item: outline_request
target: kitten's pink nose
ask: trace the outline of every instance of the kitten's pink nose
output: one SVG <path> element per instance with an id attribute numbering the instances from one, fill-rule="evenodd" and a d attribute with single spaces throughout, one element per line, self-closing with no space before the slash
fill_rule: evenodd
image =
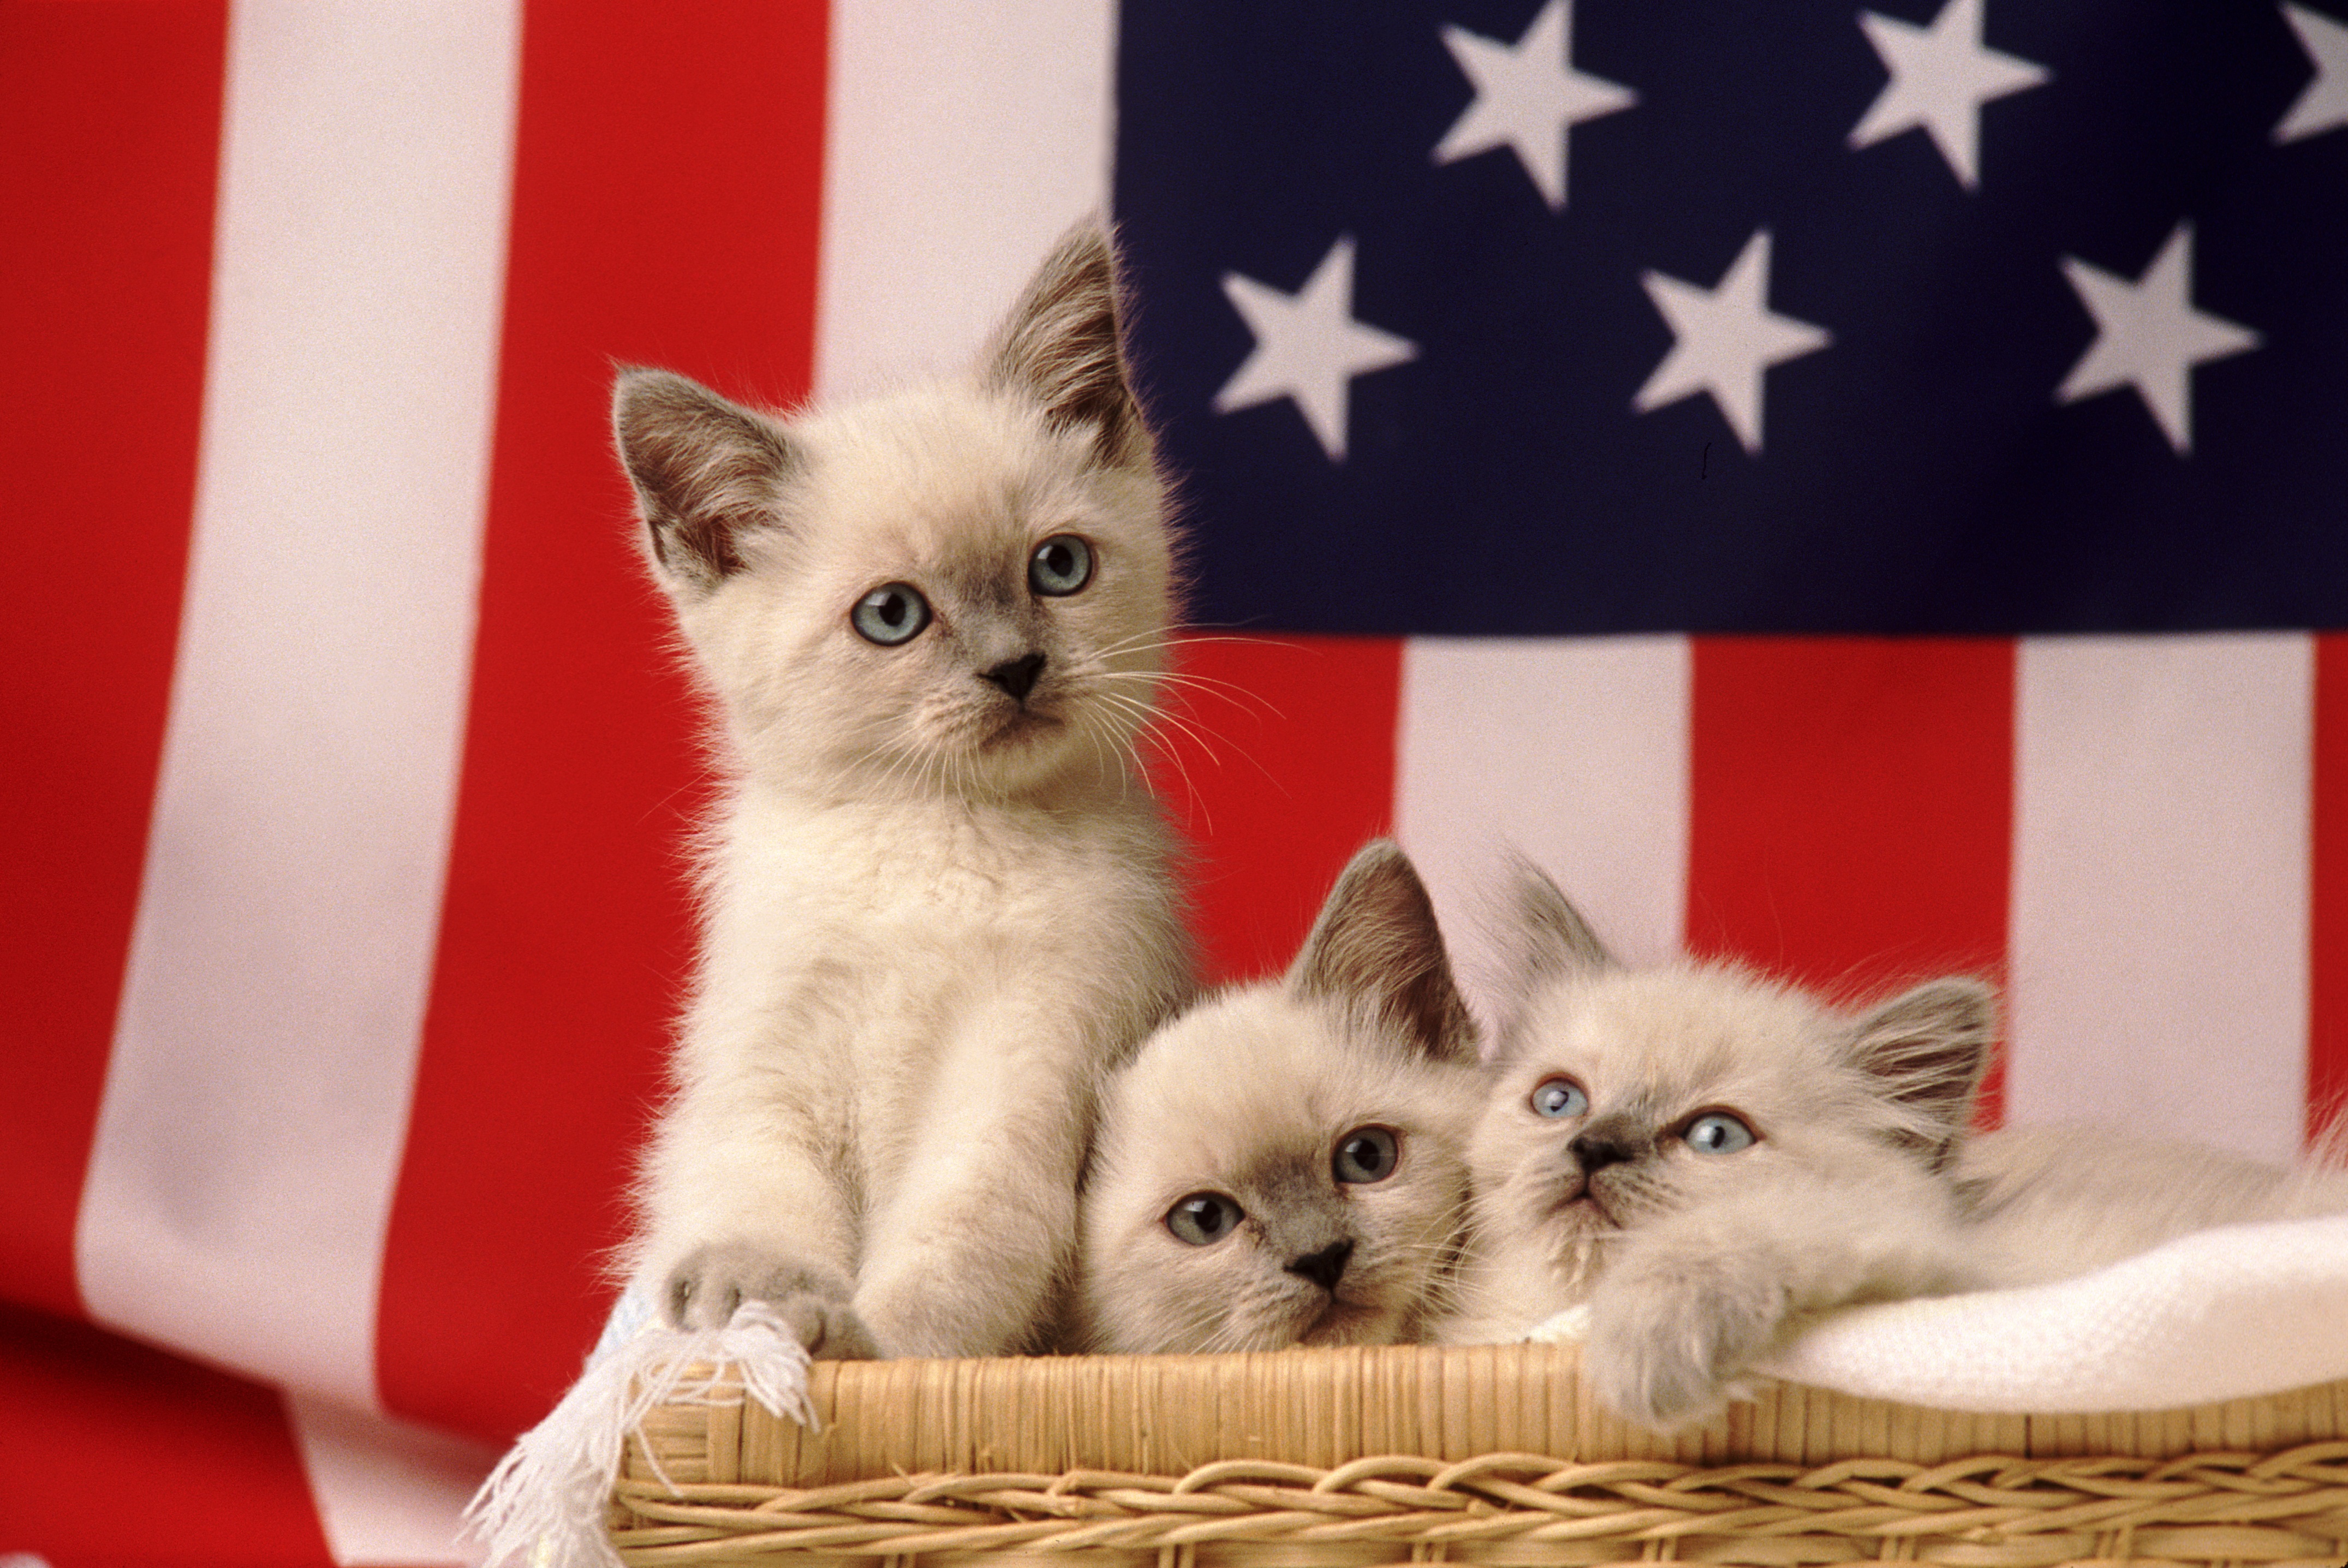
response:
<path id="1" fill-rule="evenodd" d="M 982 677 L 994 685 L 1023 704 L 1035 686 L 1045 661 L 1045 655 L 1039 652 L 1003 663 L 983 672 Z"/>
<path id="2" fill-rule="evenodd" d="M 1349 1239 L 1333 1244 L 1317 1252 L 1296 1258 L 1286 1266 L 1286 1271 L 1309 1280 L 1334 1295 L 1354 1247 L 1354 1243 Z"/>

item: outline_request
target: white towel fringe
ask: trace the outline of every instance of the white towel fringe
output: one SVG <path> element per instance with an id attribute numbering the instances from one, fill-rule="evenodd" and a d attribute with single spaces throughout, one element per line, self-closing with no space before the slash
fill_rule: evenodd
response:
<path id="1" fill-rule="evenodd" d="M 605 1531 L 605 1514 L 626 1441 L 650 1410 L 662 1404 L 736 1405 L 747 1396 L 772 1414 L 813 1429 L 819 1426 L 807 1395 L 808 1353 L 790 1328 L 764 1302 L 747 1301 L 724 1328 L 678 1332 L 649 1319 L 617 1334 L 631 1310 L 624 1301 L 582 1375 L 550 1414 L 504 1456 L 466 1509 L 468 1531 L 487 1546 L 487 1568 L 623 1568 Z M 655 1475 L 674 1492 L 675 1484 L 652 1457 Z"/>

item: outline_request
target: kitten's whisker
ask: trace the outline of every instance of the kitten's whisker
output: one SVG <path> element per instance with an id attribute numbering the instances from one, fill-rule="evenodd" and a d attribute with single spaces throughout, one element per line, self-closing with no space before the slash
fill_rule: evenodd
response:
<path id="1" fill-rule="evenodd" d="M 1228 681 L 1170 671 L 1148 673 L 1109 670 L 1099 672 L 1094 678 L 1105 681 L 1147 681 L 1159 686 L 1170 688 L 1186 696 L 1194 694 L 1220 698 L 1243 711 L 1284 723 L 1285 716 L 1277 707 L 1248 688 Z"/>
<path id="2" fill-rule="evenodd" d="M 1092 755 L 1097 776 L 1105 784 L 1114 761 L 1113 758 L 1104 751 L 1100 737 L 1089 727 L 1083 727 L 1081 731 Z"/>
<path id="3" fill-rule="evenodd" d="M 1282 797 L 1292 798 L 1292 793 L 1283 780 L 1231 736 L 1209 727 L 1192 712 L 1186 719 L 1168 708 L 1159 713 L 1159 726 L 1178 727 L 1190 737 L 1220 769 L 1221 761 L 1199 736 L 1199 731 L 1203 730 L 1231 748 L 1237 757 L 1250 765 Z"/>
<path id="4" fill-rule="evenodd" d="M 1145 636 L 1156 635 L 1161 638 L 1155 648 L 1178 648 L 1185 645 L 1223 643 L 1274 647 L 1299 652 L 1313 651 L 1311 645 L 1275 635 L 1241 634 L 1220 631 L 1200 631 L 1191 627 L 1171 629 L 1153 628 L 1128 640 L 1127 646 Z"/>
<path id="5" fill-rule="evenodd" d="M 1179 748 L 1161 745 L 1158 752 L 1172 768 L 1180 779 L 1189 806 L 1204 821 L 1206 832 L 1211 837 L 1213 830 L 1211 812 Z M 1134 771 L 1146 779 L 1148 774 L 1148 761 L 1141 753 L 1139 737 L 1148 731 L 1138 731 L 1135 738 L 1125 743 L 1132 758 Z M 1117 703 L 1138 713 L 1147 714 L 1148 710 L 1116 693 L 1102 693 L 1103 701 Z M 1210 760 L 1220 761 L 1209 751 Z M 1200 749 L 1207 750 L 1201 741 Z"/>
<path id="6" fill-rule="evenodd" d="M 1159 723 L 1172 728 L 1187 738 L 1206 755 L 1210 762 L 1220 768 L 1222 760 L 1198 727 L 1179 717 L 1165 710 L 1159 710 L 1156 717 Z M 1108 697 L 1117 697 L 1118 694 L 1103 694 Z M 1123 698 L 1129 703 L 1135 699 Z"/>
<path id="7" fill-rule="evenodd" d="M 1180 645 L 1186 639 L 1178 632 L 1172 632 L 1162 626 L 1148 626 L 1102 646 L 1096 651 L 1099 656 L 1108 656 L 1129 652 L 1156 652 Z"/>
<path id="8" fill-rule="evenodd" d="M 1238 706 L 1258 705 L 1273 718 L 1283 717 L 1279 709 L 1258 693 L 1237 682 L 1170 665 L 1153 670 L 1107 669 L 1106 661 L 1121 654 L 1180 651 L 1186 645 L 1201 639 L 1177 639 L 1142 646 L 1128 643 L 1100 649 L 1094 658 L 1102 664 L 1101 673 L 1122 679 L 1144 679 L 1190 687 L 1225 696 Z M 1208 640 L 1255 641 L 1251 639 L 1204 639 Z"/>

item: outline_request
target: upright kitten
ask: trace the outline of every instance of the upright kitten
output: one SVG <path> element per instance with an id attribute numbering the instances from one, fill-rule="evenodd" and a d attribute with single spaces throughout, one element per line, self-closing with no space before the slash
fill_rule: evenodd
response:
<path id="1" fill-rule="evenodd" d="M 2281 1171 L 2189 1145 L 2157 1145 L 2082 1129 L 2026 1129 L 1968 1138 L 1966 1129 L 1995 1030 L 1993 994 L 1972 979 L 1939 979 L 1851 1016 L 1735 966 L 1688 964 L 1640 973 L 1619 968 L 1554 885 L 1529 868 L 1519 876 L 1519 971 L 1516 1015 L 1501 1037 L 1497 1087 L 1473 1140 L 1476 1233 L 1463 1283 L 1464 1312 L 1441 1332 L 1452 1343 L 1517 1337 L 1563 1308 L 1587 1301 L 1591 1315 L 1585 1369 L 1603 1402 L 1646 1425 L 1668 1427 L 1716 1410 L 1738 1377 L 1789 1333 L 1802 1315 L 1844 1305 L 2052 1279 L 2085 1272 L 2203 1225 L 2343 1207 L 2336 1175 Z"/>
<path id="2" fill-rule="evenodd" d="M 1033 1345 L 1071 1267 L 1076 1183 L 1102 1077 L 1189 993 L 1189 958 L 1168 873 L 1169 840 L 1134 758 L 1158 691 L 1175 593 L 1167 495 L 1120 350 L 1115 261 L 1105 233 L 1086 226 L 1061 242 L 970 376 L 783 421 L 735 405 L 675 374 L 631 369 L 615 391 L 617 445 L 642 508 L 648 558 L 716 712 L 731 788 L 704 842 L 705 944 L 665 1107 L 644 1168 L 633 1274 L 680 1325 L 722 1324 L 745 1296 L 776 1301 L 818 1356 L 999 1355 Z"/>
<path id="3" fill-rule="evenodd" d="M 1455 988 L 1430 903 L 1410 862 L 1391 841 L 1367 844 L 1343 872 L 1286 978 L 1228 990 L 1159 1030 L 1111 1086 L 1084 1199 L 1079 1342 L 1087 1349 L 1125 1352 L 1253 1350 L 1286 1346 L 1391 1343 L 1416 1339 L 1443 1300 L 1466 1212 L 1465 1140 L 1484 1094 L 1473 1025 Z"/>

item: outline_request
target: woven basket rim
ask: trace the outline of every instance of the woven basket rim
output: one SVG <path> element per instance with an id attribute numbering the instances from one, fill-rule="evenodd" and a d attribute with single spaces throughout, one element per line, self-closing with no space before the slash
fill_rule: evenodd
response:
<path id="1" fill-rule="evenodd" d="M 1501 1452 L 1444 1465 L 1417 1455 L 1373 1456 L 1330 1470 L 1272 1460 L 1220 1460 L 1175 1477 L 1107 1472 L 899 1475 L 824 1488 L 623 1480 L 616 1498 L 613 1541 L 632 1565 L 708 1563 L 791 1555 L 901 1558 L 933 1553 L 1220 1551 L 1300 1553 L 1365 1545 L 1421 1560 L 1611 1561 L 1666 1558 L 1798 1563 L 1889 1557 L 1953 1562 L 1970 1568 L 2041 1568 L 2069 1561 L 2272 1562 L 2348 1560 L 2348 1440 L 2335 1439 L 2268 1453 L 2198 1453 L 2176 1459 L 1986 1455 L 1931 1466 L 1883 1456 L 1812 1467 L 1764 1463 L 1710 1467 L 1657 1460 L 1584 1462 Z"/>

